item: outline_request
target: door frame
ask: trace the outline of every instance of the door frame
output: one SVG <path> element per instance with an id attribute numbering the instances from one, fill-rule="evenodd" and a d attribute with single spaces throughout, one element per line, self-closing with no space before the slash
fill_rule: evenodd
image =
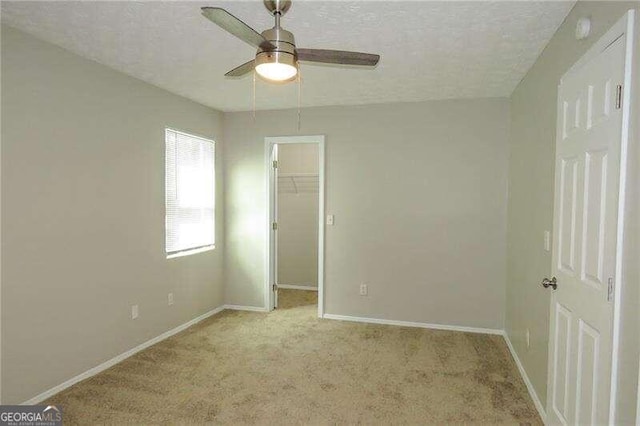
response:
<path id="1" fill-rule="evenodd" d="M 625 242 L 624 237 L 627 194 L 627 179 L 629 171 L 629 142 L 631 138 L 631 111 L 635 100 L 632 96 L 633 80 L 635 10 L 630 9 L 579 59 L 573 64 L 561 78 L 558 88 L 566 78 L 578 71 L 610 45 L 621 37 L 625 37 L 625 56 L 622 101 L 622 123 L 621 127 L 620 168 L 616 233 L 616 254 L 614 278 L 614 293 L 612 327 L 612 343 L 609 412 L 609 423 L 615 425 L 619 369 L 620 347 L 621 313 L 622 296 L 624 285 L 623 278 L 625 274 Z M 549 374 L 551 374 L 551 365 L 549 364 Z M 550 337 L 554 331 L 550 329 Z M 547 400 L 546 411 L 549 409 Z M 549 376 L 547 386 L 551 379 Z"/>
<path id="2" fill-rule="evenodd" d="M 268 311 L 272 311 L 274 307 L 274 299 L 271 287 L 271 276 L 276 267 L 275 262 L 275 254 L 271 249 L 274 236 L 272 229 L 272 224 L 275 218 L 272 217 L 273 208 L 272 204 L 274 188 L 273 181 L 274 172 L 271 162 L 271 153 L 274 145 L 291 144 L 318 144 L 318 175 L 319 179 L 318 208 L 318 317 L 322 318 L 324 314 L 324 274 L 325 214 L 325 135 L 311 135 L 309 136 L 285 136 L 265 137 L 265 160 L 267 204 L 265 229 L 267 229 L 265 265 L 265 297 L 264 304 Z"/>

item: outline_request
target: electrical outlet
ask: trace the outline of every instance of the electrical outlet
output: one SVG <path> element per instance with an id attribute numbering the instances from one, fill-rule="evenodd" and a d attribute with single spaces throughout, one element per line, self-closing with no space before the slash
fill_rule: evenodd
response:
<path id="1" fill-rule="evenodd" d="M 168 293 L 168 305 L 170 306 L 174 304 L 174 297 L 173 293 Z"/>
<path id="2" fill-rule="evenodd" d="M 525 334 L 526 340 L 526 344 L 528 350 L 530 347 L 530 331 L 527 327 L 526 332 L 526 336 Z"/>
<path id="3" fill-rule="evenodd" d="M 134 320 L 138 318 L 139 314 L 139 309 L 138 305 L 132 305 L 131 310 L 131 318 Z"/>
<path id="4" fill-rule="evenodd" d="M 326 224 L 332 226 L 334 225 L 334 215 L 330 214 L 331 215 L 327 215 L 327 217 Z"/>
<path id="5" fill-rule="evenodd" d="M 367 284 L 362 283 L 360 286 L 360 294 L 361 296 L 365 296 L 368 295 L 368 288 Z"/>

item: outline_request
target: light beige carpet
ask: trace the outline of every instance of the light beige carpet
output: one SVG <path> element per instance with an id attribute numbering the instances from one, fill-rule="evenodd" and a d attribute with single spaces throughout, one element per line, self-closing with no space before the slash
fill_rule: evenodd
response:
<path id="1" fill-rule="evenodd" d="M 479 423 L 542 424 L 501 336 L 321 320 L 316 317 L 316 292 L 282 290 L 280 309 L 270 314 L 246 312 L 224 312 L 152 347 L 93 377 L 74 386 L 44 402 L 63 406 L 66 424 L 191 424 L 214 423 L 237 424 L 414 424 Z"/>

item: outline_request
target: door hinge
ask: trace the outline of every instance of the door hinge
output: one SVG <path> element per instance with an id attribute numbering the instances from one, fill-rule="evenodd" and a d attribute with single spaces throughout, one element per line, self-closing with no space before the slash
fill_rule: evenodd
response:
<path id="1" fill-rule="evenodd" d="M 278 168 L 278 162 L 279 161 L 275 160 L 273 162 L 273 168 L 276 169 Z"/>
<path id="2" fill-rule="evenodd" d="M 620 109 L 622 104 L 622 85 L 617 85 L 616 90 L 616 109 Z"/>
<path id="3" fill-rule="evenodd" d="M 277 222 L 273 222 L 272 224 L 272 228 L 274 231 L 278 229 L 278 225 Z"/>
<path id="4" fill-rule="evenodd" d="M 614 280 L 612 277 L 608 279 L 607 302 L 608 301 L 609 302 L 613 300 L 614 294 Z"/>
<path id="5" fill-rule="evenodd" d="M 278 290 L 278 286 L 275 282 L 273 285 L 272 283 L 272 290 L 273 292 L 277 292 Z"/>

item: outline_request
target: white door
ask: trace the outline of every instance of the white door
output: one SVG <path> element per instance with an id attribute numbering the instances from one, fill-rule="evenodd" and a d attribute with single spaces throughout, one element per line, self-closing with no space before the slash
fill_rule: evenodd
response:
<path id="1" fill-rule="evenodd" d="M 278 145 L 273 143 L 271 150 L 271 155 L 270 192 L 270 201 L 271 209 L 270 213 L 271 221 L 271 226 L 270 231 L 272 234 L 270 252 L 271 253 L 270 266 L 271 275 L 270 277 L 272 305 L 276 309 L 278 305 L 278 289 L 277 285 L 278 279 L 278 228 L 277 230 L 278 215 Z"/>
<path id="2" fill-rule="evenodd" d="M 559 87 L 556 150 L 556 165 L 552 272 L 557 279 L 557 290 L 552 290 L 554 283 L 547 287 L 552 291 L 547 409 L 547 421 L 552 424 L 606 424 L 609 420 L 609 409 L 612 363 L 613 290 L 615 275 L 622 127 L 621 90 L 624 78 L 625 38 L 621 36 L 562 79 Z"/>

